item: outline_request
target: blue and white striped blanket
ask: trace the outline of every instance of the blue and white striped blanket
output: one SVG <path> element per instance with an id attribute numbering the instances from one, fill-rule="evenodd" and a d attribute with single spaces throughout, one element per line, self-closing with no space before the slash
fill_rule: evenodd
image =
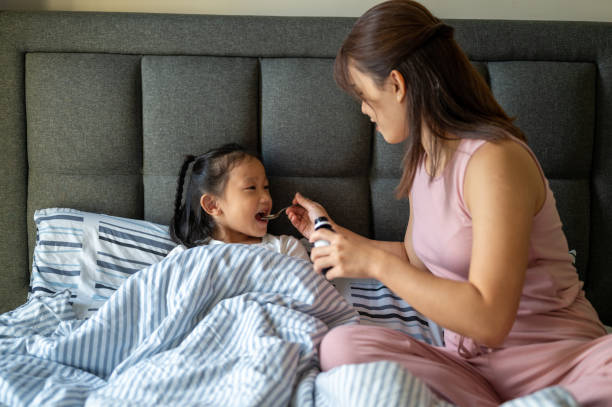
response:
<path id="1" fill-rule="evenodd" d="M 240 245 L 215 245 L 191 249 L 138 272 L 125 282 L 101 308 L 87 320 L 77 320 L 71 306 L 69 291 L 50 296 L 35 297 L 21 307 L 0 316 L 0 405 L 15 406 L 142 406 L 146 405 L 277 406 L 323 407 L 328 406 L 448 406 L 398 364 L 386 362 L 344 366 L 322 374 L 318 367 L 317 347 L 322 337 L 331 327 L 357 321 L 357 313 L 324 278 L 314 272 L 308 262 L 281 255 L 259 247 Z"/>

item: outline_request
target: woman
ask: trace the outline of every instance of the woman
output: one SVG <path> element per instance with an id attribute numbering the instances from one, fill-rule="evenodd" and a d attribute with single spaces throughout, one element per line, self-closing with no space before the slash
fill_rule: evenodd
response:
<path id="1" fill-rule="evenodd" d="M 288 215 L 294 226 L 311 241 L 330 240 L 331 246 L 314 248 L 311 257 L 317 271 L 331 267 L 325 277 L 376 278 L 429 318 L 445 328 L 445 347 L 438 348 L 421 343 L 399 332 L 374 326 L 345 326 L 330 331 L 321 343 L 320 355 L 323 371 L 345 364 L 385 360 L 400 362 L 446 400 L 465 406 L 494 405 L 556 384 L 568 389 L 581 405 L 612 405 L 612 387 L 605 375 L 612 375 L 612 342 L 587 299 L 572 263 L 552 192 L 535 156 L 526 144 L 524 135 L 498 105 L 488 87 L 453 39 L 453 29 L 434 17 L 422 5 L 410 0 L 393 0 L 375 6 L 359 18 L 340 49 L 335 62 L 335 79 L 341 87 L 361 100 L 362 112 L 370 117 L 387 143 L 407 142 L 402 177 L 396 195 L 410 199 L 410 216 L 404 242 L 375 242 L 355 234 L 331 222 L 337 234 L 325 230 L 313 231 L 313 219 L 328 215 L 323 207 L 297 194 Z"/>

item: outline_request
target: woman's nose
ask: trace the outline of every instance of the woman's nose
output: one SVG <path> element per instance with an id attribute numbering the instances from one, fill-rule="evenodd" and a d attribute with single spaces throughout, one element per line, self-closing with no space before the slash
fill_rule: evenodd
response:
<path id="1" fill-rule="evenodd" d="M 374 118 L 373 117 L 372 111 L 370 107 L 366 102 L 362 102 L 361 106 L 361 110 L 363 114 L 369 117 L 372 122 Z"/>
<path id="2" fill-rule="evenodd" d="M 365 115 L 369 114 L 367 112 L 367 105 L 366 103 L 362 101 L 361 106 L 361 110 L 364 115 Z"/>

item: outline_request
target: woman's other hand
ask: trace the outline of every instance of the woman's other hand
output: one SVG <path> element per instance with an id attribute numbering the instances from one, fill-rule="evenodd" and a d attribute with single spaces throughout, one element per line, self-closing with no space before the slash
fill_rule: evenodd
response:
<path id="1" fill-rule="evenodd" d="M 309 199 L 303 196 L 298 191 L 295 196 L 292 202 L 293 206 L 289 207 L 286 211 L 288 217 L 293 226 L 305 237 L 309 239 L 314 231 L 314 221 L 318 218 L 324 216 L 333 224 L 326 210 L 320 204 Z"/>
<path id="2" fill-rule="evenodd" d="M 332 279 L 341 277 L 348 278 L 377 278 L 377 270 L 384 264 L 385 256 L 389 258 L 388 253 L 352 235 L 345 235 L 342 230 L 336 233 L 326 229 L 320 229 L 313 232 L 309 239 L 313 243 L 318 240 L 326 240 L 330 242 L 329 246 L 316 247 L 311 250 L 311 259 L 314 265 L 315 271 L 320 272 L 324 269 L 330 268 L 325 275 L 327 279 Z"/>

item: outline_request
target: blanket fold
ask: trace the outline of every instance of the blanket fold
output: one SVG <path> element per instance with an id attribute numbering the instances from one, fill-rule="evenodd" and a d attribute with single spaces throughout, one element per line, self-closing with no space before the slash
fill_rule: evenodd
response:
<path id="1" fill-rule="evenodd" d="M 15 396 L 0 401 L 13 405 L 29 405 L 44 388 L 64 387 L 69 383 L 83 395 L 74 399 L 76 405 L 113 404 L 161 405 L 199 403 L 214 405 L 288 405 L 298 379 L 318 366 L 316 347 L 327 330 L 336 325 L 357 322 L 357 314 L 323 277 L 314 272 L 310 263 L 258 247 L 245 245 L 199 246 L 135 273 L 89 320 L 74 320 L 74 314 L 67 314 L 69 293 L 59 294 L 53 297 L 37 297 L 25 306 L 0 317 L 1 393 Z M 33 360 L 39 367 L 34 375 L 41 380 L 16 380 L 26 372 L 32 372 Z M 50 302 L 59 312 L 48 311 Z"/>

